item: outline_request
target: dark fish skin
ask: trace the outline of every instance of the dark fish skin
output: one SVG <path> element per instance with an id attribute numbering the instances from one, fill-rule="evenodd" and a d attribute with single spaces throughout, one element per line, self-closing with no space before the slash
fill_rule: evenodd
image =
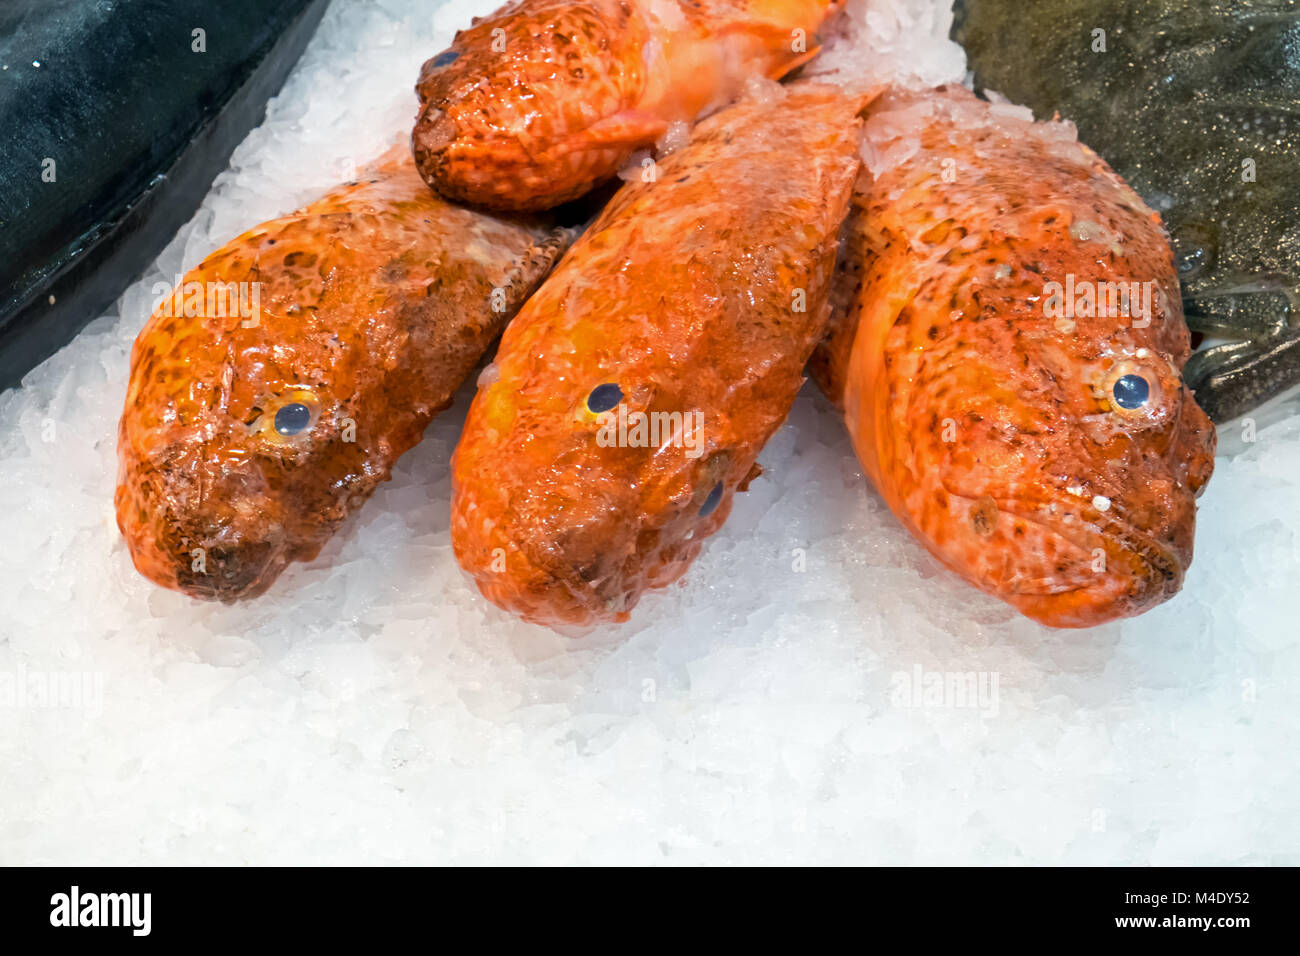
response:
<path id="1" fill-rule="evenodd" d="M 0 11 L 0 127 L 5 145 L 0 152 L 0 389 L 16 385 L 27 372 L 59 349 L 116 300 L 191 216 L 240 141 L 254 127 L 313 34 L 328 3 L 324 0 L 129 0 L 3 0 Z M 206 29 L 206 53 L 194 52 L 193 29 Z M 52 159 L 54 182 L 46 180 Z"/>
<path id="2" fill-rule="evenodd" d="M 185 276 L 184 309 L 162 301 L 136 340 L 118 444 L 120 468 L 115 502 L 118 522 L 138 570 L 156 583 L 194 596 L 230 602 L 262 593 L 291 561 L 307 561 L 388 476 L 397 458 L 416 444 L 434 415 L 443 409 L 509 319 L 566 247 L 572 233 L 541 220 L 498 217 L 452 205 L 426 187 L 404 147 L 364 175 L 295 213 L 251 229 L 212 254 Z M 212 294 L 233 282 L 258 291 L 258 309 L 235 312 Z M 284 410 L 305 413 L 298 427 L 281 427 Z"/>
<path id="3" fill-rule="evenodd" d="M 1188 325 L 1194 330 L 1233 341 L 1196 354 L 1183 374 L 1202 408 L 1217 422 L 1230 420 L 1300 383 L 1300 5 L 1294 0 L 1097 0 L 958 0 L 954 38 L 966 47 L 978 89 L 994 90 L 1034 109 L 1041 119 L 1057 112 L 1077 124 L 1081 138 L 1100 153 L 1164 218 L 1175 246 Z M 1105 30 L 1106 52 L 1094 52 L 1095 30 Z M 1253 161 L 1253 181 L 1244 166 Z"/>

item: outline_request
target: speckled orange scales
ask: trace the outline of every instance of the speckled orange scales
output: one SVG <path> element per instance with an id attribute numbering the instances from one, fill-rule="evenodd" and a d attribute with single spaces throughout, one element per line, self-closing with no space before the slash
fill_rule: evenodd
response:
<path id="1" fill-rule="evenodd" d="M 119 438 L 118 521 L 138 570 L 157 583 L 199 597 L 229 600 L 261 594 L 291 560 L 310 560 L 346 517 L 387 478 L 396 459 L 418 441 L 431 418 L 444 407 L 515 310 L 542 278 L 571 238 L 540 221 L 510 220 L 450 205 L 421 180 L 403 147 L 357 182 L 342 186 L 302 210 L 252 229 L 214 253 L 184 277 L 179 302 L 169 296 L 149 320 L 135 343 Z M 242 286 L 257 312 L 249 318 L 213 292 Z"/>
<path id="2" fill-rule="evenodd" d="M 771 102 L 743 101 L 699 124 L 688 146 L 662 159 L 656 180 L 625 185 L 506 330 L 494 366 L 474 400 L 453 464 L 452 536 L 457 557 L 488 598 L 532 621 L 553 625 L 583 625 L 624 618 L 646 588 L 666 585 L 680 576 L 730 512 L 732 494 L 750 478 L 758 451 L 784 420 L 803 381 L 803 367 L 825 328 L 836 247 L 858 161 L 856 150 L 862 100 L 833 88 L 795 85 Z M 671 423 L 652 438 L 653 421 L 699 423 L 698 431 L 675 438 Z"/>
<path id="3" fill-rule="evenodd" d="M 867 166 L 855 192 L 831 335 L 813 362 L 819 381 L 843 406 L 857 454 L 886 503 L 937 557 L 973 583 L 1050 626 L 1085 626 L 1139 613 L 1176 593 L 1192 555 L 1196 498 L 1213 471 L 1214 429 L 1179 378 L 1190 351 L 1172 253 L 1158 216 L 1066 125 L 1029 122 L 1026 111 L 982 102 L 963 88 L 893 93 L 874 103 L 864 131 Z M 1128 304 L 1116 293 L 1121 283 L 1136 294 Z"/>
<path id="4" fill-rule="evenodd" d="M 448 197 L 490 208 L 542 210 L 579 196 L 612 176 L 636 149 L 653 145 L 674 122 L 691 123 L 703 112 L 733 101 L 754 77 L 780 78 L 816 53 L 817 31 L 839 0 L 517 0 L 458 32 L 450 48 L 424 63 L 417 88 L 422 107 L 412 137 L 415 159 L 428 182 Z"/>

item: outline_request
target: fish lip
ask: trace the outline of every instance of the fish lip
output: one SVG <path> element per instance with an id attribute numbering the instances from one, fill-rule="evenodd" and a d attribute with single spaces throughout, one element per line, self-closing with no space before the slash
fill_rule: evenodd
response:
<path id="1" fill-rule="evenodd" d="M 1097 519 L 1079 519 L 1068 525 L 1062 521 L 1044 520 L 1043 510 L 1054 504 L 1065 504 L 1077 509 L 1082 500 L 1066 492 L 1039 500 L 1019 497 L 998 498 L 991 495 L 973 496 L 947 489 L 950 494 L 969 501 L 982 497 L 992 497 L 999 510 L 1037 527 L 1081 552 L 1093 552 L 1100 544 L 1108 556 L 1106 572 L 1096 574 L 1096 580 L 1067 587 L 1023 583 L 1016 586 L 1015 593 L 1031 597 L 1063 596 L 1098 589 L 1115 576 L 1114 563 L 1108 559 L 1114 552 L 1107 544 L 1116 543 L 1119 553 L 1133 561 L 1135 568 L 1124 572 L 1133 580 L 1158 583 L 1158 587 L 1143 587 L 1142 608 L 1149 607 L 1169 598 L 1181 588 L 1187 567 L 1173 548 L 1161 542 L 1152 534 L 1138 529 L 1125 515 L 1122 504 L 1113 499 L 1110 508 Z"/>
<path id="2" fill-rule="evenodd" d="M 1121 553 L 1137 565 L 1124 573 L 1133 580 L 1146 583 L 1142 590 L 1142 607 L 1148 607 L 1167 599 L 1181 588 L 1186 568 L 1173 549 L 1159 541 L 1150 533 L 1140 530 L 1123 514 L 1122 507 L 1112 501 L 1111 510 L 1102 513 L 1100 519 L 1079 519 L 1076 525 L 1081 533 L 1076 536 L 1069 533 L 1073 528 L 1067 529 L 1056 523 L 1038 522 L 1040 527 L 1084 551 L 1091 551 L 1100 543 L 1108 556 L 1113 553 L 1107 544 L 1114 543 Z M 1075 592 L 1090 590 L 1097 587 L 1113 574 L 1114 562 L 1108 559 L 1107 572 L 1097 575 L 1098 580 L 1070 589 Z"/>
<path id="3" fill-rule="evenodd" d="M 173 554 L 172 568 L 176 588 L 196 599 L 219 601 L 228 604 L 257 597 L 269 589 L 292 559 L 292 549 L 282 529 L 277 526 L 260 535 L 229 534 L 229 529 L 218 522 L 202 522 L 189 515 L 185 520 L 170 522 L 158 545 L 160 552 Z M 202 549 L 204 562 L 202 571 L 196 570 L 189 559 L 195 549 Z M 184 548 L 174 546 L 177 540 L 186 540 L 190 543 Z"/>
<path id="4" fill-rule="evenodd" d="M 137 570 L 150 580 L 199 600 L 218 601 L 228 604 L 261 596 L 294 558 L 294 545 L 281 521 L 270 518 L 277 512 L 271 497 L 261 490 L 250 490 L 242 497 L 242 508 L 222 515 L 202 503 L 211 486 L 193 466 L 193 458 L 163 455 L 160 460 L 138 462 L 120 479 L 119 490 L 125 497 L 118 507 L 118 520 Z M 145 522 L 123 517 L 124 510 L 144 505 L 147 516 Z M 203 571 L 194 567 L 195 549 L 202 551 Z M 250 478 L 262 477 L 251 466 L 243 471 Z M 250 514 L 260 518 L 255 526 L 244 520 Z M 233 471 L 225 469 L 220 472 L 227 480 Z"/>
<path id="5" fill-rule="evenodd" d="M 286 541 L 242 539 L 234 543 L 216 544 L 177 522 L 168 521 L 156 527 L 136 526 L 123 528 L 132 562 L 141 574 L 158 585 L 176 590 L 192 598 L 229 604 L 257 597 L 270 588 L 288 562 Z M 204 561 L 202 572 L 192 564 L 195 549 L 202 549 Z"/>

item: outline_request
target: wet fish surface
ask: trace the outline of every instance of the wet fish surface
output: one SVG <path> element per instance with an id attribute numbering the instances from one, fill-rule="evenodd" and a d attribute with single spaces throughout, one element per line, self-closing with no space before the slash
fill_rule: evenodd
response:
<path id="1" fill-rule="evenodd" d="M 1196 498 L 1211 475 L 1216 432 L 1179 377 L 1191 349 L 1181 313 L 1173 255 L 1157 215 L 1063 124 L 1031 123 L 1028 110 L 985 103 L 961 87 L 932 91 L 892 91 L 873 104 L 864 127 L 864 170 L 855 190 L 830 332 L 814 359 L 814 373 L 830 397 L 842 405 L 857 456 L 888 506 L 937 558 L 972 583 L 1048 626 L 1081 627 L 1139 613 L 1175 594 L 1192 557 Z"/>
<path id="2" fill-rule="evenodd" d="M 383 159 L 359 181 L 343 185 L 302 210 L 252 229 L 206 258 L 157 307 L 135 342 L 120 435 L 116 518 L 138 570 L 156 583 L 198 597 L 231 601 L 263 593 L 290 561 L 310 561 L 345 519 L 388 477 L 397 458 L 416 444 L 508 320 L 570 242 L 570 233 L 541 221 L 507 219 L 454 206 L 427 189 L 404 146 Z"/>
<path id="3" fill-rule="evenodd" d="M 677 580 L 729 514 L 734 494 L 756 474 L 756 455 L 787 415 L 803 380 L 803 366 L 825 328 L 837 241 L 858 162 L 856 137 L 862 100 L 829 87 L 798 86 L 767 91 L 774 100 L 748 99 L 701 122 L 688 145 L 662 159 L 656 181 L 626 184 L 510 325 L 476 395 L 453 461 L 452 542 L 459 561 L 490 600 L 532 622 L 567 628 L 625 619 L 643 591 Z"/>
<path id="4" fill-rule="evenodd" d="M 421 105 L 412 140 L 417 163 L 429 183 L 449 197 L 488 208 L 542 210 L 579 196 L 615 174 L 633 152 L 663 137 L 673 123 L 688 123 L 738 97 L 751 77 L 779 78 L 816 54 L 816 32 L 838 0 L 516 0 L 457 34 L 450 48 L 424 63 L 417 87 Z"/>
<path id="5" fill-rule="evenodd" d="M 1218 422 L 1233 419 L 1300 383 L 1300 52 L 1300 5 L 1294 0 L 1059 0 L 1029 4 L 1014 0 L 958 0 L 954 36 L 968 51 L 978 88 L 994 90 L 1048 118 L 1057 110 L 1164 217 L 1176 248 L 1188 324 L 1216 340 L 1228 340 L 1196 354 L 1184 372 L 1202 407 Z"/>

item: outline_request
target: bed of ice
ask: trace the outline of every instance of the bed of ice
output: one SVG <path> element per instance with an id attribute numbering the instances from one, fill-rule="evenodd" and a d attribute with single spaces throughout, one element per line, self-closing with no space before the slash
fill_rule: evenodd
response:
<path id="1" fill-rule="evenodd" d="M 1259 420 L 1254 436 L 1233 429 L 1202 504 L 1196 561 L 1179 598 L 1137 620 L 1084 632 L 1048 632 L 940 570 L 895 522 L 865 483 L 837 417 L 810 388 L 760 460 L 766 468 L 681 586 L 645 599 L 630 624 L 573 641 L 517 622 L 485 603 L 457 569 L 448 540 L 448 466 L 468 391 L 315 564 L 292 568 L 262 600 L 240 607 L 207 606 L 154 587 L 134 572 L 113 521 L 114 442 L 132 341 L 148 313 L 151 291 L 248 226 L 294 208 L 341 179 L 409 128 L 417 68 L 462 24 L 497 0 L 337 0 L 302 63 L 193 220 L 117 306 L 0 403 L 0 863 L 818 863 L 1300 863 L 1297 595 L 1300 423 L 1292 405 Z M 964 77 L 962 54 L 945 40 L 949 12 L 939 0 L 853 0 L 879 37 L 874 70 L 911 69 L 930 83 Z"/>

